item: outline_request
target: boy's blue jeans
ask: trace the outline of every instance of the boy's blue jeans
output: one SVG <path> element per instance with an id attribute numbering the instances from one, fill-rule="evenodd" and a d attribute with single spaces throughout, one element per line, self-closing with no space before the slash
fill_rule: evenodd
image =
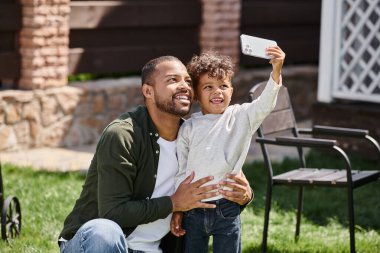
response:
<path id="1" fill-rule="evenodd" d="M 122 230 L 118 224 L 110 220 L 106 219 L 95 219 L 87 222 L 80 228 L 72 239 L 66 242 L 60 242 L 60 252 L 63 253 L 91 252 L 92 253 L 144 253 L 141 251 L 137 251 L 128 249 L 126 240 Z"/>
<path id="2" fill-rule="evenodd" d="M 216 208 L 214 209 L 199 208 L 193 209 L 184 213 L 182 224 L 184 229 L 186 230 L 185 239 L 185 253 L 208 253 L 208 247 L 209 237 L 213 235 L 213 253 L 241 253 L 241 232 L 240 211 L 240 207 L 238 204 L 225 199 L 214 200 L 206 203 L 211 203 L 216 204 Z"/>

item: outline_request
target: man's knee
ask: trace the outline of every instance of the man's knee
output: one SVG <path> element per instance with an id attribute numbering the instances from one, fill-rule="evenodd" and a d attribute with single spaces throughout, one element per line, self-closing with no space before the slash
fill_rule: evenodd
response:
<path id="1" fill-rule="evenodd" d="M 125 238 L 122 230 L 118 224 L 110 220 L 104 219 L 95 219 L 90 221 L 83 225 L 80 229 L 81 236 L 84 244 L 88 244 L 88 247 L 94 248 L 98 250 L 104 249 L 105 251 L 107 248 L 107 252 L 121 252 L 127 248 Z"/>

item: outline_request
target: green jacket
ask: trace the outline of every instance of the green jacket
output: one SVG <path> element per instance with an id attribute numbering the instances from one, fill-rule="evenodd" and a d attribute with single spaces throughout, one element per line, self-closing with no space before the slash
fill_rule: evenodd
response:
<path id="1" fill-rule="evenodd" d="M 114 221 L 120 225 L 127 237 L 139 224 L 143 224 L 167 217 L 172 211 L 172 203 L 169 196 L 151 198 L 155 186 L 160 148 L 157 142 L 159 137 L 157 130 L 148 114 L 146 107 L 140 105 L 136 110 L 122 115 L 107 126 L 99 141 L 86 178 L 81 194 L 72 211 L 65 220 L 63 229 L 60 236 L 68 240 L 72 238 L 81 225 L 92 219 L 99 218 L 106 218 Z"/>

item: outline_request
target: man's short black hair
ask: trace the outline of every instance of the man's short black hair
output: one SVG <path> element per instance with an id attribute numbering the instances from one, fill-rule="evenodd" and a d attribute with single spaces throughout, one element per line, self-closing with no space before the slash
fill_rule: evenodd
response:
<path id="1" fill-rule="evenodd" d="M 141 80 L 142 78 L 142 84 L 147 84 L 152 85 L 153 83 L 153 79 L 152 77 L 156 67 L 159 64 L 166 61 L 176 61 L 182 63 L 177 57 L 171 56 L 162 56 L 151 60 L 147 63 L 146 63 L 142 69 Z"/>

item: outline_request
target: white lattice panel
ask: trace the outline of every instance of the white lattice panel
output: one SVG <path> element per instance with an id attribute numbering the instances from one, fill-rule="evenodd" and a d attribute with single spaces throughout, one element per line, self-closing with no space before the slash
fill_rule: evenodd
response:
<path id="1" fill-rule="evenodd" d="M 332 48 L 330 48 L 332 54 L 329 56 L 324 55 L 324 61 L 331 59 L 333 71 L 330 70 L 331 79 L 325 78 L 325 80 L 331 80 L 330 88 L 332 86 L 331 97 L 352 100 L 357 100 L 380 103 L 380 0 L 335 0 L 334 4 L 335 10 L 335 20 L 331 19 L 330 25 L 334 26 L 331 38 Z M 327 1 L 334 1 L 334 0 L 324 0 Z"/>

